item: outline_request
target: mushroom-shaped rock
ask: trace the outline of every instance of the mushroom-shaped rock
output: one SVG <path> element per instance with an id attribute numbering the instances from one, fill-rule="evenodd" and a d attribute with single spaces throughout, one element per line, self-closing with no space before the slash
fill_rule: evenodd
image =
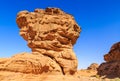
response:
<path id="1" fill-rule="evenodd" d="M 33 12 L 23 11 L 18 13 L 16 21 L 20 29 L 20 35 L 28 42 L 28 46 L 32 49 L 32 54 L 41 54 L 44 56 L 48 57 L 54 61 L 60 66 L 63 73 L 64 74 L 73 74 L 75 73 L 77 69 L 78 63 L 76 56 L 73 50 L 73 45 L 75 44 L 81 30 L 77 23 L 76 23 L 72 15 L 67 14 L 58 8 L 46 8 L 45 10 L 43 9 L 35 9 L 35 11 Z"/>

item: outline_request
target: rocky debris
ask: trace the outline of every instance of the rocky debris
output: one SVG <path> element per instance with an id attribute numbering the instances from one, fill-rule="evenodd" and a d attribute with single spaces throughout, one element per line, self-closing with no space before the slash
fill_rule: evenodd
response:
<path id="1" fill-rule="evenodd" d="M 101 64 L 98 69 L 98 74 L 102 76 L 106 75 L 104 76 L 112 78 L 116 77 L 120 77 L 120 42 L 119 42 L 115 44 L 114 44 L 111 48 L 108 54 L 104 55 L 104 58 L 106 62 Z"/>
<path id="2" fill-rule="evenodd" d="M 99 66 L 100 65 L 96 63 L 92 63 L 87 69 L 88 70 L 93 70 L 97 71 L 97 69 Z"/>
<path id="3" fill-rule="evenodd" d="M 0 59 L 0 73 L 5 71 L 11 73 L 11 76 L 15 76 L 14 72 L 16 73 L 27 74 L 40 75 L 44 74 L 65 75 L 70 74 L 70 75 L 74 74 L 77 70 L 77 68 L 78 62 L 75 54 L 73 50 L 73 45 L 75 44 L 81 30 L 79 26 L 77 24 L 74 19 L 72 15 L 67 14 L 58 8 L 46 8 L 45 10 L 41 9 L 35 9 L 35 11 L 34 12 L 22 11 L 18 13 L 16 21 L 20 30 L 20 35 L 28 42 L 28 46 L 31 48 L 32 52 L 33 53 L 22 53 L 15 55 L 10 58 L 4 59 L 6 58 Z M 5 80 L 8 81 L 12 81 L 10 80 Z"/>

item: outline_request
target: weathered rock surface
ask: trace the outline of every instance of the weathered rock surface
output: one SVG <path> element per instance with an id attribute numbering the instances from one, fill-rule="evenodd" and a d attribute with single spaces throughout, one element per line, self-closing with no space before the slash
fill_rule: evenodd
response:
<path id="1" fill-rule="evenodd" d="M 104 55 L 104 59 L 106 62 L 119 61 L 120 61 L 120 42 L 119 42 L 115 44 L 114 44 L 111 48 L 108 54 Z"/>
<path id="2" fill-rule="evenodd" d="M 16 20 L 18 25 L 20 29 L 20 35 L 28 42 L 28 46 L 31 48 L 33 53 L 41 54 L 50 58 L 54 60 L 61 68 L 63 72 L 63 74 L 74 74 L 75 71 L 76 73 L 78 63 L 77 60 L 76 56 L 73 50 L 73 46 L 76 42 L 76 41 L 79 36 L 80 31 L 81 31 L 79 26 L 76 23 L 74 19 L 71 15 L 67 14 L 61 10 L 57 8 L 46 8 L 45 10 L 39 9 L 37 9 L 33 12 L 23 11 L 19 13 L 18 12 L 17 18 Z"/>
<path id="3" fill-rule="evenodd" d="M 99 66 L 100 65 L 96 63 L 92 63 L 87 69 L 88 70 L 93 70 L 97 71 L 97 69 Z"/>
<path id="4" fill-rule="evenodd" d="M 75 21 L 73 17 L 73 16 L 70 15 L 57 8 L 46 8 L 45 10 L 39 9 L 37 9 L 33 12 L 23 11 L 18 13 L 16 21 L 20 29 L 20 35 L 28 42 L 28 46 L 31 48 L 32 52 L 33 53 L 22 53 L 15 55 L 10 58 L 1 58 L 0 61 L 0 81 L 46 81 L 50 81 L 48 80 L 54 81 L 58 81 L 58 79 L 62 81 L 67 81 L 71 79 L 71 81 L 79 81 L 78 78 L 73 78 L 75 77 L 71 76 L 73 74 L 77 71 L 77 67 L 78 63 L 76 56 L 73 50 L 73 45 L 75 44 L 81 30 L 80 28 Z M 63 75 L 69 75 L 69 73 L 71 78 L 68 78 Z M 54 78 L 49 78 L 52 76 Z"/>
<path id="5" fill-rule="evenodd" d="M 115 44 L 111 47 L 111 48 L 108 54 L 104 55 L 104 58 L 106 62 L 101 64 L 98 69 L 98 74 L 102 76 L 105 75 L 107 77 L 111 77 L 109 78 L 116 77 L 120 77 L 120 42 L 119 42 Z"/>
<path id="6" fill-rule="evenodd" d="M 25 73 L 40 74 L 45 73 L 62 74 L 62 71 L 59 65 L 52 59 L 41 54 L 36 54 L 38 55 L 26 53 L 22 53 L 20 54 L 14 55 L 13 57 L 5 59 L 1 59 L 0 62 L 0 71 L 4 71 L 17 72 Z"/>
<path id="7" fill-rule="evenodd" d="M 113 61 L 115 62 L 102 63 L 98 69 L 98 74 L 102 76 L 105 76 L 109 78 L 119 77 L 120 79 L 120 61 Z"/>

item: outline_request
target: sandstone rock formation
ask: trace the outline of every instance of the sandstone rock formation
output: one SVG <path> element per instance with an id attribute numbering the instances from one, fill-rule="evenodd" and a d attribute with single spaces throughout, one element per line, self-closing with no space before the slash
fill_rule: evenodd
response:
<path id="1" fill-rule="evenodd" d="M 30 74 L 54 74 L 64 75 L 69 74 L 73 74 L 76 72 L 78 63 L 76 56 L 73 50 L 73 45 L 75 44 L 81 30 L 79 26 L 77 24 L 74 19 L 72 15 L 67 14 L 61 10 L 57 8 L 46 8 L 45 10 L 39 9 L 35 9 L 35 11 L 34 12 L 22 11 L 18 13 L 16 21 L 20 30 L 20 35 L 28 42 L 28 46 L 31 48 L 32 52 L 33 53 L 23 53 L 15 55 L 13 57 L 5 59 L 0 59 L 0 71 L 5 71 L 21 73 Z"/>
<path id="2" fill-rule="evenodd" d="M 52 59 L 41 54 L 40 55 L 36 54 L 37 55 L 26 53 L 21 53 L 16 55 L 15 55 L 10 58 L 5 59 L 1 59 L 0 62 L 0 71 L 4 71 L 17 72 L 25 73 L 40 74 L 45 73 L 58 74 L 62 74 L 62 71 L 59 65 L 53 60 Z"/>
<path id="3" fill-rule="evenodd" d="M 93 70 L 97 71 L 97 68 L 100 66 L 96 63 L 92 63 L 87 69 L 88 70 Z"/>
<path id="4" fill-rule="evenodd" d="M 116 61 L 120 61 L 120 42 L 119 42 L 115 44 L 111 47 L 111 48 L 108 54 L 104 55 L 104 60 L 107 62 Z"/>
<path id="5" fill-rule="evenodd" d="M 44 10 L 38 9 L 37 9 L 33 12 L 23 11 L 19 13 L 18 12 L 17 18 L 16 20 L 18 25 L 20 29 L 20 34 L 27 42 L 28 40 L 28 45 L 32 50 L 33 53 L 41 54 L 48 57 L 52 59 L 57 63 L 58 63 L 61 68 L 63 72 L 63 74 L 73 74 L 77 69 L 77 59 L 74 53 L 72 48 L 76 41 L 79 36 L 80 30 L 79 26 L 78 26 L 74 20 L 74 18 L 70 15 L 65 13 L 59 9 L 57 8 L 48 8 Z"/>
<path id="6" fill-rule="evenodd" d="M 106 62 L 101 64 L 98 69 L 98 74 L 102 76 L 105 75 L 107 76 L 105 77 L 111 77 L 109 78 L 116 77 L 120 77 L 120 42 L 119 42 L 115 44 L 111 47 L 111 48 L 108 54 L 104 55 L 104 59 Z"/>

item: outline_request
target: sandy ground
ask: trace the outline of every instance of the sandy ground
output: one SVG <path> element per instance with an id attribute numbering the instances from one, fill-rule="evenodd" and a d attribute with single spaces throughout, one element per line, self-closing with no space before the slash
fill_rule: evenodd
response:
<path id="1" fill-rule="evenodd" d="M 74 75 L 72 76 L 68 75 L 70 76 L 66 75 L 65 76 L 61 75 L 51 75 L 47 74 L 49 75 L 44 74 L 42 75 L 28 74 L 19 73 L 13 72 L 4 71 L 0 71 L 0 81 L 120 81 L 120 79 L 106 79 L 108 78 L 104 79 L 103 79 L 96 75 L 96 71 L 81 70 L 79 71 Z"/>

